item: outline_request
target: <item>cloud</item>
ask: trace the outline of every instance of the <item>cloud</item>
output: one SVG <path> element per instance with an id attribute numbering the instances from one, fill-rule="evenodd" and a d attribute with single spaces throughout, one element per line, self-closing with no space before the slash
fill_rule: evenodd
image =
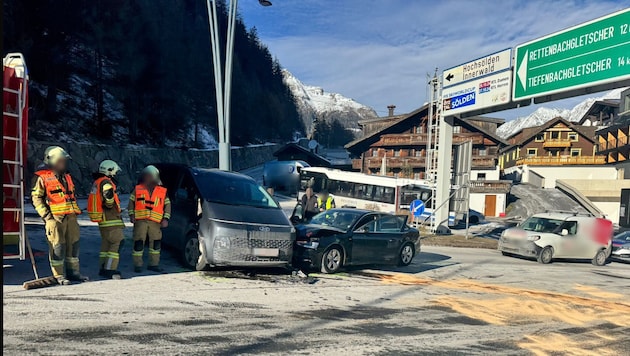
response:
<path id="1" fill-rule="evenodd" d="M 247 25 L 256 25 L 262 39 L 283 65 L 305 83 L 324 87 L 328 91 L 339 92 L 384 113 L 388 104 L 396 104 L 399 112 L 412 111 L 427 100 L 427 74 L 433 73 L 436 67 L 441 70 L 476 58 L 612 12 L 628 6 L 630 2 L 561 0 L 557 1 L 449 1 L 435 2 L 431 1 L 385 0 L 376 1 L 360 0 L 275 0 L 270 12 L 256 7 L 252 4 L 240 5 Z M 553 105 L 563 106 L 563 101 Z"/>

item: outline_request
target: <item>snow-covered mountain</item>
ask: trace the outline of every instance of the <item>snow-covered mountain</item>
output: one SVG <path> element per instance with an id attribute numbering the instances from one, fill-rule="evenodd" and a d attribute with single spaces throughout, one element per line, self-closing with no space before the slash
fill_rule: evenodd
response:
<path id="1" fill-rule="evenodd" d="M 291 90 L 296 101 L 299 112 L 308 132 L 314 119 L 338 119 L 345 127 L 353 129 L 357 128 L 357 121 L 364 119 L 377 118 L 377 113 L 371 108 L 359 103 L 354 100 L 337 93 L 326 92 L 323 88 L 304 84 L 288 71 L 286 68 L 283 72 L 284 81 Z"/>
<path id="2" fill-rule="evenodd" d="M 619 99 L 621 92 L 627 88 L 619 88 L 611 91 L 600 97 L 587 98 L 575 106 L 571 109 L 550 108 L 540 107 L 527 116 L 518 118 L 501 125 L 497 130 L 497 134 L 502 138 L 506 138 L 516 133 L 525 128 L 543 125 L 548 121 L 559 116 L 569 121 L 575 122 L 580 120 L 595 102 L 599 100 L 610 99 Z"/>

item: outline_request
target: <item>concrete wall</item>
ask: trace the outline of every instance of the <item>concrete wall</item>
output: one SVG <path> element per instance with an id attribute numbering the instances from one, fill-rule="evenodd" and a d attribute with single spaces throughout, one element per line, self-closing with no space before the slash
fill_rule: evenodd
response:
<path id="1" fill-rule="evenodd" d="M 563 182 L 571 186 L 580 192 L 585 196 L 612 221 L 617 224 L 619 223 L 619 215 L 621 199 L 621 189 L 630 189 L 630 179 L 618 180 L 590 179 L 562 179 Z"/>
<path id="2" fill-rule="evenodd" d="M 495 169 L 481 170 L 471 170 L 471 175 L 470 180 L 476 180 L 480 179 L 478 177 L 479 173 L 485 173 L 485 180 L 500 180 L 500 170 L 498 166 L 496 166 Z"/>
<path id="3" fill-rule="evenodd" d="M 486 195 L 496 195 L 496 210 L 494 215 L 488 215 L 489 217 L 494 216 L 498 216 L 505 211 L 506 207 L 506 194 L 488 193 L 470 193 L 469 208 L 479 212 L 485 215 L 485 199 Z"/>
<path id="4" fill-rule="evenodd" d="M 63 144 L 47 142 L 28 141 L 27 181 L 29 185 L 35 168 L 42 163 L 44 150 L 51 145 L 59 145 L 65 148 L 72 157 L 69 167 L 79 195 L 88 195 L 92 182 L 92 173 L 97 171 L 99 163 L 105 159 L 111 159 L 117 162 L 123 171 L 117 178 L 120 192 L 126 193 L 131 191 L 141 169 L 146 165 L 152 163 L 180 163 L 203 168 L 218 168 L 218 150 L 184 150 L 169 148 L 151 148 L 132 146 L 112 146 L 97 144 L 85 144 L 81 143 Z M 273 153 L 278 149 L 278 145 L 271 144 L 232 149 L 232 170 L 237 171 L 261 164 L 274 158 Z"/>
<path id="5" fill-rule="evenodd" d="M 566 180 L 567 179 L 595 179 L 614 180 L 618 179 L 618 173 L 616 168 L 611 165 L 597 165 L 575 166 L 534 166 L 522 165 L 505 169 L 504 174 L 505 178 L 513 180 L 516 182 L 528 183 L 539 187 L 553 189 L 556 185 L 556 179 Z"/>

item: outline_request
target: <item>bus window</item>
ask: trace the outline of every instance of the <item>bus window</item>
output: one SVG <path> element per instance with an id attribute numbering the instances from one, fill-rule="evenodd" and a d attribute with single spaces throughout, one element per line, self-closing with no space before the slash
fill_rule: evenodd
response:
<path id="1" fill-rule="evenodd" d="M 384 188 L 386 187 L 379 186 L 375 186 L 374 189 L 374 194 L 373 196 L 375 201 L 382 202 L 384 202 Z"/>
<path id="2" fill-rule="evenodd" d="M 354 187 L 354 198 L 361 199 L 363 200 L 366 189 L 366 185 L 364 184 L 356 184 L 355 182 Z"/>
<path id="3" fill-rule="evenodd" d="M 395 203 L 395 188 L 391 187 L 386 187 L 384 188 L 383 201 L 384 203 L 393 204 Z"/>

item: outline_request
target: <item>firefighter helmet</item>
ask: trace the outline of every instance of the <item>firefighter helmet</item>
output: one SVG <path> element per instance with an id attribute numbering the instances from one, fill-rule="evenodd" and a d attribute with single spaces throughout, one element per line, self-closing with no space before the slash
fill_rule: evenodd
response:
<path id="1" fill-rule="evenodd" d="M 100 163 L 99 168 L 99 173 L 109 177 L 113 177 L 115 176 L 122 171 L 121 169 L 115 161 L 111 160 L 105 160 Z"/>
<path id="2" fill-rule="evenodd" d="M 61 147 L 57 146 L 50 146 L 45 150 L 44 159 L 44 163 L 47 165 L 55 165 L 59 160 L 60 159 L 71 159 L 70 155 Z"/>
<path id="3" fill-rule="evenodd" d="M 158 169 L 154 166 L 152 165 L 148 165 L 142 170 L 142 174 L 145 175 L 150 175 L 154 181 L 158 184 L 161 184 L 160 177 L 160 173 Z"/>

